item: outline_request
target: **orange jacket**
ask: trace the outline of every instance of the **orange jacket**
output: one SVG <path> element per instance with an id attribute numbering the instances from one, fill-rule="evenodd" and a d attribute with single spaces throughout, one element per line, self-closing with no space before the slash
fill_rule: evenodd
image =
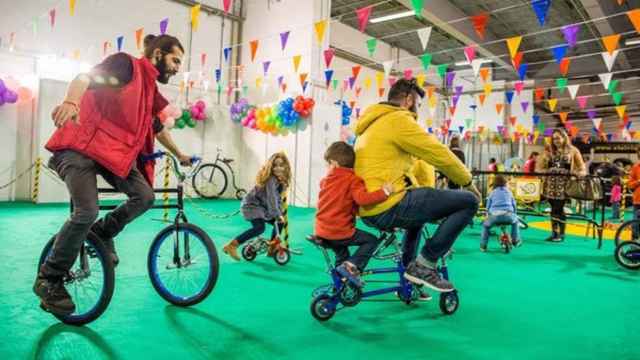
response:
<path id="1" fill-rule="evenodd" d="M 385 201 L 387 197 L 386 193 L 381 189 L 374 192 L 368 192 L 362 179 L 354 174 L 353 169 L 339 167 L 332 170 L 326 177 L 321 180 L 315 228 L 315 234 L 321 238 L 329 240 L 343 240 L 350 239 L 355 233 L 355 220 L 358 206 L 372 205 Z"/>
<path id="2" fill-rule="evenodd" d="M 627 185 L 633 192 L 633 205 L 640 205 L 640 161 L 632 167 Z"/>

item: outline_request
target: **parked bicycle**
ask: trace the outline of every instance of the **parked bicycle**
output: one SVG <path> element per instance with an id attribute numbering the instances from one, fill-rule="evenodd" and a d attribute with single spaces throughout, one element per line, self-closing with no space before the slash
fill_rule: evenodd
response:
<path id="1" fill-rule="evenodd" d="M 237 186 L 235 173 L 231 165 L 234 161 L 232 158 L 223 158 L 221 149 L 217 147 L 217 155 L 214 163 L 206 163 L 202 164 L 196 169 L 195 174 L 192 179 L 192 184 L 194 189 L 199 196 L 208 199 L 216 199 L 223 195 L 228 186 L 229 182 L 227 171 L 230 175 L 231 179 L 231 185 L 234 187 L 236 199 L 241 200 L 246 194 L 246 190 Z M 223 166 L 229 170 L 224 171 Z"/>

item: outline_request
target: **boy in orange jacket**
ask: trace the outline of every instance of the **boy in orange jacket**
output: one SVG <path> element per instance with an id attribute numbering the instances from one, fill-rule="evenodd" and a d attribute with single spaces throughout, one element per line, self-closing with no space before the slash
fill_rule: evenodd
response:
<path id="1" fill-rule="evenodd" d="M 356 285 L 361 287 L 363 283 L 359 275 L 366 267 L 367 263 L 373 255 L 380 241 L 377 237 L 368 232 L 355 228 L 357 211 L 358 207 L 376 204 L 385 201 L 392 192 L 393 188 L 390 184 L 384 184 L 382 189 L 372 192 L 368 192 L 362 179 L 355 175 L 353 168 L 355 161 L 355 153 L 352 147 L 344 142 L 336 142 L 331 144 L 325 153 L 325 159 L 329 168 L 328 174 L 321 181 L 315 227 L 315 235 L 322 239 L 336 254 L 336 269 L 339 274 L 347 278 Z M 352 257 L 347 248 L 351 246 L 359 246 Z"/>

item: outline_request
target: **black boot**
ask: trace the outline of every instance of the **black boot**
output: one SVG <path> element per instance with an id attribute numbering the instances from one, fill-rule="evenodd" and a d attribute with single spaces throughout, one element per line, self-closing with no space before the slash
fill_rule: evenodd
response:
<path id="1" fill-rule="evenodd" d="M 60 316 L 64 316 L 72 314 L 75 310 L 75 305 L 66 289 L 65 290 L 63 279 L 62 277 L 47 277 L 40 271 L 33 286 L 33 291 L 41 300 L 41 306 L 44 310 Z"/>
<path id="2" fill-rule="evenodd" d="M 566 224 L 565 222 L 562 222 L 558 224 L 559 228 L 559 234 L 557 242 L 563 242 L 565 238 L 565 234 Z"/>
<path id="3" fill-rule="evenodd" d="M 555 242 L 558 237 L 558 224 L 557 222 L 552 220 L 551 223 L 552 233 L 549 237 L 544 240 L 550 242 Z"/>

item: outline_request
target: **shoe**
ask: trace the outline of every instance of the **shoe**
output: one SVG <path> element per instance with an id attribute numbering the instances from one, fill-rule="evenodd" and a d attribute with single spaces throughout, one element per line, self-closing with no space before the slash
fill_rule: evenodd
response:
<path id="1" fill-rule="evenodd" d="M 564 241 L 564 237 L 561 236 L 555 237 L 549 241 L 557 243 L 562 242 Z"/>
<path id="2" fill-rule="evenodd" d="M 487 252 L 487 245 L 480 245 L 480 251 L 483 252 Z"/>
<path id="3" fill-rule="evenodd" d="M 405 278 L 415 284 L 423 285 L 439 292 L 450 292 L 455 290 L 454 286 L 448 281 L 442 278 L 436 270 L 421 265 L 414 261 L 407 267 L 404 276 Z"/>
<path id="4" fill-rule="evenodd" d="M 75 310 L 75 305 L 72 300 L 64 285 L 62 278 L 56 279 L 55 280 L 42 277 L 39 274 L 33 286 L 33 291 L 41 300 L 41 308 L 56 315 L 63 316 L 71 315 Z"/>
<path id="5" fill-rule="evenodd" d="M 339 265 L 336 269 L 337 273 L 344 277 L 348 279 L 348 281 L 360 288 L 364 287 L 364 283 L 360 277 L 360 273 L 357 267 L 353 264 L 348 261 L 346 261 Z"/>
<path id="6" fill-rule="evenodd" d="M 522 245 L 522 241 L 516 240 L 517 241 L 512 241 L 512 246 L 515 248 L 520 247 Z"/>
<path id="7" fill-rule="evenodd" d="M 239 245 L 238 241 L 234 239 L 223 247 L 223 252 L 228 255 L 232 258 L 237 261 L 238 261 L 242 260 L 238 254 L 237 249 Z"/>

